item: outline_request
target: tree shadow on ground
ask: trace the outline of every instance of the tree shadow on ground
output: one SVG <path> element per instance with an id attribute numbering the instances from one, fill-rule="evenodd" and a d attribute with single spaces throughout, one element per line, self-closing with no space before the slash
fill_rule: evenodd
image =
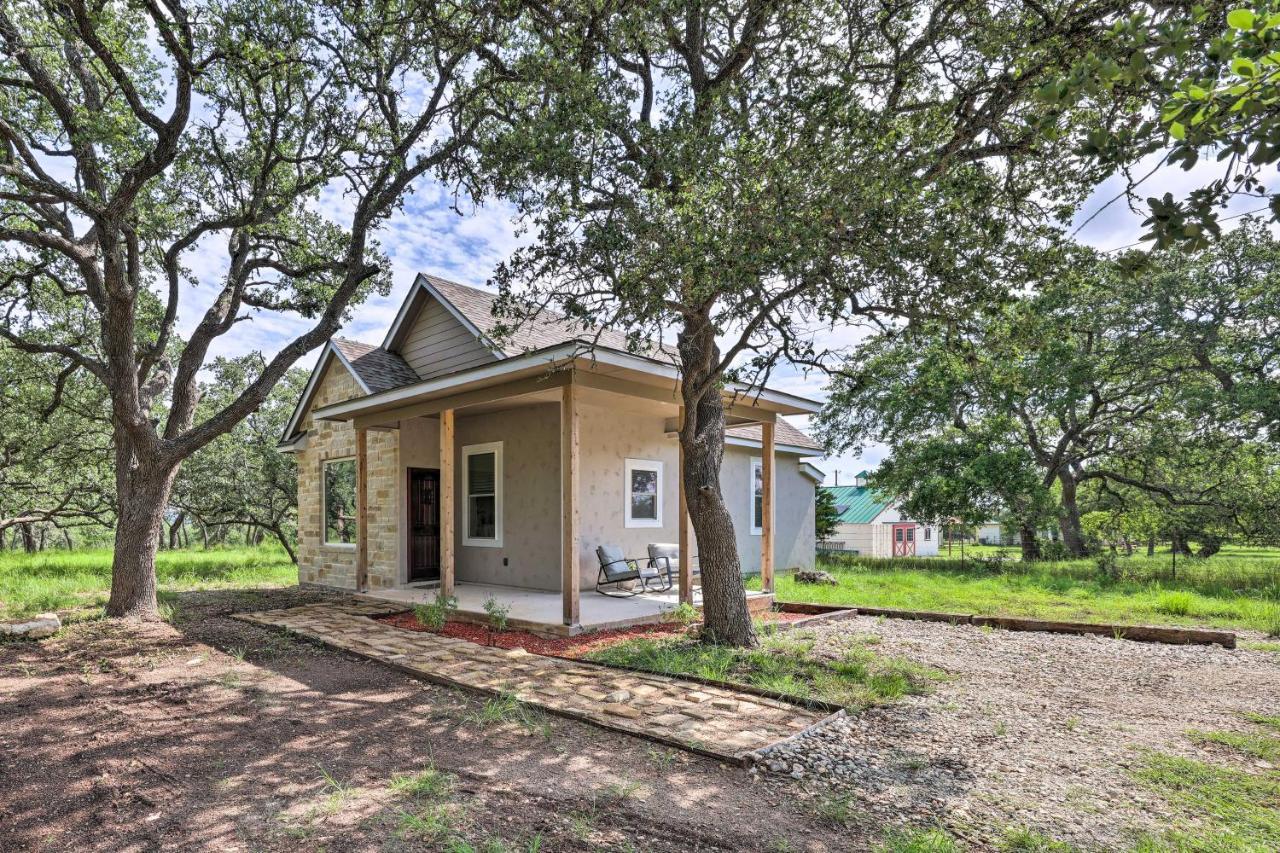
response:
<path id="1" fill-rule="evenodd" d="M 380 665 L 228 617 L 234 611 L 293 606 L 322 598 L 324 594 L 294 589 L 176 593 L 174 623 L 135 627 L 106 622 L 78 626 L 51 643 L 0 647 L 0 735 L 7 765 L 0 781 L 0 846 L 93 849 L 172 846 L 359 849 L 440 849 L 441 837 L 427 837 L 404 817 L 425 806 L 390 789 L 391 778 L 433 765 L 455 776 L 456 831 L 472 839 L 500 837 L 514 844 L 543 838 L 545 850 L 601 849 L 636 843 L 648 850 L 773 849 L 787 840 L 795 850 L 814 838 L 834 849 L 857 849 L 880 837 L 877 821 L 855 812 L 842 827 L 817 818 L 819 797 L 782 778 L 753 783 L 748 772 L 554 716 L 483 723 L 485 698 L 422 682 Z M 918 806 L 936 811 L 937 787 Z M 969 783 L 961 771 L 952 780 L 957 788 Z"/>

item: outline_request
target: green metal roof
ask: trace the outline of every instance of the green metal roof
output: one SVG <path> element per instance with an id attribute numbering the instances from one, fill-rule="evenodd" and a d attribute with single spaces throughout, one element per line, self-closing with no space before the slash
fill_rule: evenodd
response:
<path id="1" fill-rule="evenodd" d="M 877 496 L 870 488 L 854 486 L 823 486 L 824 490 L 832 493 L 838 514 L 838 522 L 855 524 L 870 523 L 882 512 L 890 506 L 892 502 Z"/>

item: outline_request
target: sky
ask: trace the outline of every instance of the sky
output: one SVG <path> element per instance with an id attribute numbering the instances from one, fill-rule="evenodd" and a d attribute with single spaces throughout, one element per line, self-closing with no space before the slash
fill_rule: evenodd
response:
<path id="1" fill-rule="evenodd" d="M 456 200 L 443 186 L 424 181 L 377 235 L 391 263 L 394 286 L 388 296 L 376 296 L 357 307 L 339 335 L 373 344 L 380 344 L 418 271 L 474 286 L 484 287 L 497 265 L 521 245 L 509 205 L 497 203 L 454 209 Z M 1119 176 L 1101 184 L 1076 215 L 1077 240 L 1102 250 L 1118 249 L 1137 243 L 1143 231 L 1141 214 L 1133 212 L 1124 198 L 1116 199 L 1124 185 Z M 270 355 L 307 327 L 300 317 L 260 312 L 218 341 L 211 355 L 237 355 L 256 350 Z M 203 283 L 185 296 L 178 332 L 188 334 L 217 289 L 214 284 L 221 270 L 221 246 L 203 245 L 192 263 Z M 1143 197 L 1171 192 L 1178 198 L 1216 176 L 1211 161 L 1188 172 L 1163 169 L 1143 185 Z M 884 447 L 872 445 L 860 455 L 829 457 L 816 463 L 827 474 L 826 484 L 850 482 L 857 471 L 875 468 L 887 453 Z M 822 375 L 781 368 L 770 378 L 769 386 L 818 400 L 826 399 Z M 1226 217 L 1261 206 L 1257 199 L 1237 199 L 1221 216 Z M 307 356 L 299 363 L 310 369 L 319 353 Z M 792 423 L 804 429 L 807 418 L 794 418 Z"/>

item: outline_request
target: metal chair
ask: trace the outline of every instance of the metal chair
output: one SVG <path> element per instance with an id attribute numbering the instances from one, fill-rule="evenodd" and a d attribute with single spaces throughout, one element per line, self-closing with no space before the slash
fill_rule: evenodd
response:
<path id="1" fill-rule="evenodd" d="M 669 586 L 678 582 L 680 551 L 678 544 L 668 543 L 651 543 L 647 547 L 651 565 L 664 574 L 667 578 Z M 691 559 L 691 573 L 695 581 L 701 577 L 696 554 Z"/>
<path id="2" fill-rule="evenodd" d="M 649 591 L 668 591 L 671 587 L 670 578 L 653 565 L 651 560 L 644 558 L 626 557 L 618 546 L 602 545 L 596 549 L 600 569 L 595 589 L 598 593 L 611 597 L 627 598 Z M 636 583 L 631 589 L 623 587 L 627 583 Z"/>

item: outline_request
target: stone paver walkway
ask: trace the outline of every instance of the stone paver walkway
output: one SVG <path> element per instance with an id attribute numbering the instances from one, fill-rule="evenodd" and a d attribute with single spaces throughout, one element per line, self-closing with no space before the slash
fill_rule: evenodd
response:
<path id="1" fill-rule="evenodd" d="M 531 654 L 521 649 L 509 650 L 493 648 L 425 632 L 410 632 L 368 618 L 397 610 L 374 602 L 317 603 L 300 607 L 235 615 L 240 620 L 283 629 L 402 669 L 427 680 L 493 694 L 510 694 L 526 703 L 562 715 L 737 763 L 749 763 L 757 750 L 794 735 L 824 719 L 825 714 L 761 696 L 668 677 Z"/>

